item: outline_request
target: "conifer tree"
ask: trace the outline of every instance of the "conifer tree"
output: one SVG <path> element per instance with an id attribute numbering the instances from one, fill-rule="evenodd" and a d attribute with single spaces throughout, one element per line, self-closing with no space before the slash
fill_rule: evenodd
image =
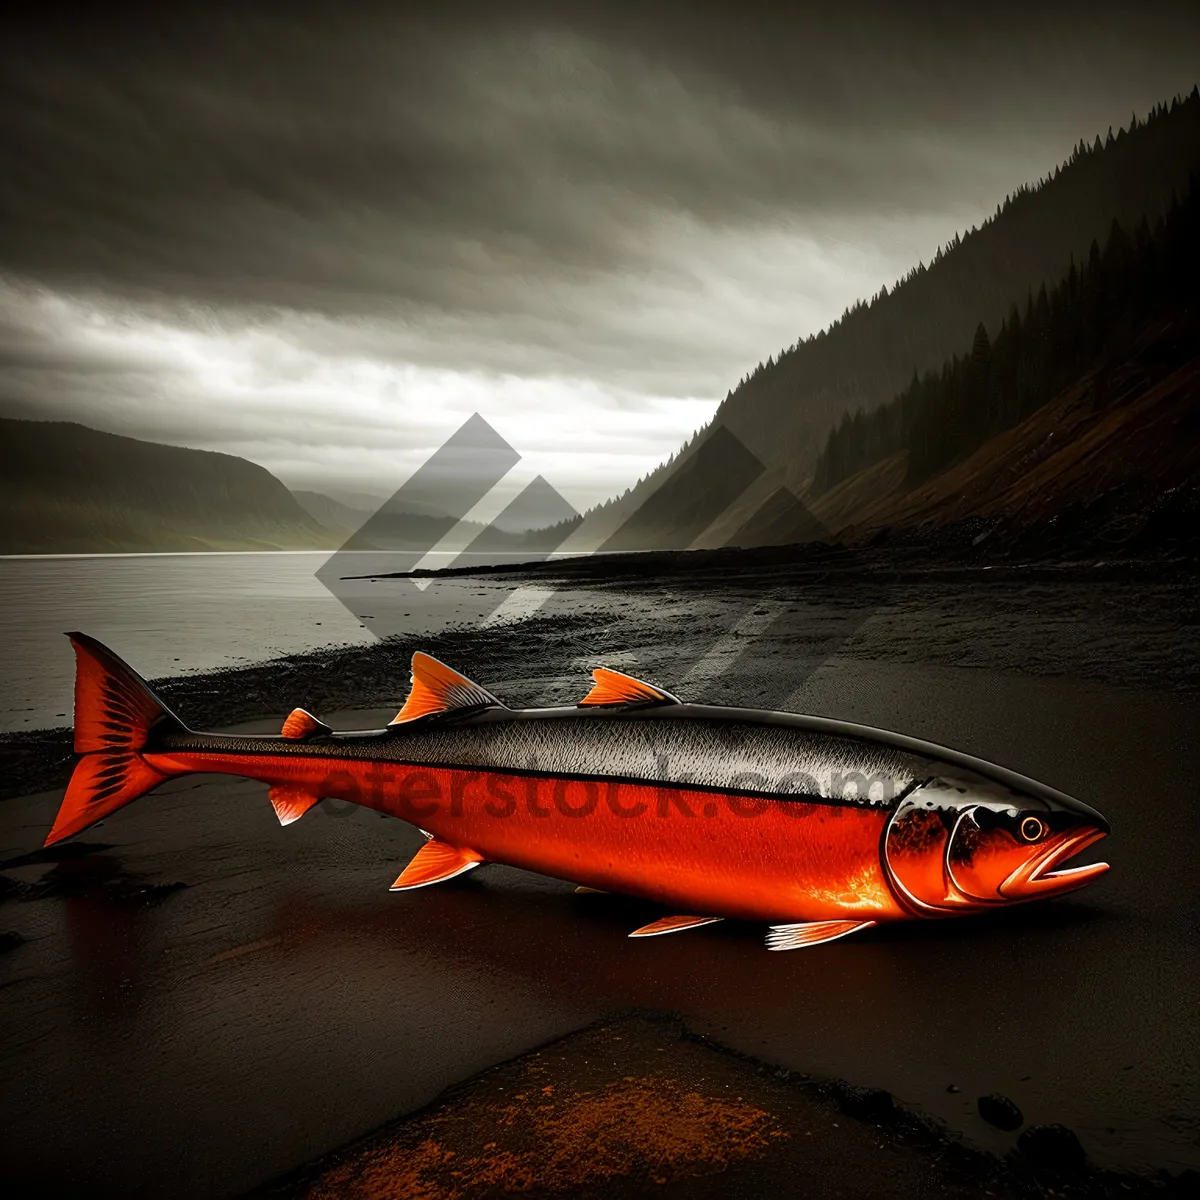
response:
<path id="1" fill-rule="evenodd" d="M 1103 248 L 1094 240 L 1082 269 L 1072 260 L 1065 275 L 1053 289 L 1042 283 L 1035 297 L 1027 291 L 1023 315 L 1013 302 L 992 340 L 983 321 L 977 324 L 968 356 L 952 355 L 939 372 L 922 374 L 914 370 L 906 387 L 888 405 L 843 416 L 829 436 L 813 477 L 818 492 L 886 457 L 906 450 L 909 482 L 916 483 L 976 449 L 989 437 L 1024 419 L 1082 374 L 1111 360 L 1132 342 L 1140 325 L 1157 312 L 1200 301 L 1200 177 L 1194 178 L 1183 200 L 1174 199 L 1169 212 L 1152 226 L 1143 216 L 1132 238 L 1118 222 L 1111 223 Z"/>

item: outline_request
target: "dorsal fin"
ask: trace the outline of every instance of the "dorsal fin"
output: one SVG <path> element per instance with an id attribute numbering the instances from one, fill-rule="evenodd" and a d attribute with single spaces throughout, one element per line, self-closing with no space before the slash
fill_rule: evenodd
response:
<path id="1" fill-rule="evenodd" d="M 501 702 L 488 691 L 438 660 L 422 652 L 415 652 L 412 661 L 412 690 L 402 709 L 390 724 L 401 724 L 427 715 L 460 709 L 501 706 Z"/>
<path id="2" fill-rule="evenodd" d="M 596 668 L 593 672 L 594 685 L 590 692 L 579 702 L 579 706 L 601 706 L 623 704 L 677 704 L 682 703 L 677 697 L 651 684 L 620 672 L 605 668 Z"/>
<path id="3" fill-rule="evenodd" d="M 282 736 L 292 739 L 303 739 L 319 734 L 328 734 L 332 732 L 331 728 L 316 718 L 304 708 L 295 708 L 286 719 L 281 730 Z"/>

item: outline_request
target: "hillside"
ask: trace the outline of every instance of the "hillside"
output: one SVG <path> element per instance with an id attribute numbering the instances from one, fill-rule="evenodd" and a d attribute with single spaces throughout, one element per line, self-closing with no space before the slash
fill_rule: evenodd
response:
<path id="1" fill-rule="evenodd" d="M 292 493 L 299 505 L 320 525 L 332 530 L 349 532 L 356 529 L 366 521 L 373 509 L 358 509 L 321 492 L 306 490 L 292 489 Z M 376 507 L 382 502 L 376 501 Z"/>
<path id="2" fill-rule="evenodd" d="M 927 545 L 1026 546 L 1040 553 L 1105 556 L 1180 548 L 1194 552 L 1200 528 L 1200 313 L 1159 320 L 1145 329 L 1126 356 L 1090 371 L 1021 423 L 987 440 L 968 456 L 913 487 L 909 482 L 905 450 L 854 474 L 813 501 L 813 513 L 846 544 L 911 541 Z"/>
<path id="3" fill-rule="evenodd" d="M 304 510 L 285 486 L 266 469 L 234 455 L 162 445 L 98 431 L 75 423 L 0 419 L 0 442 L 6 462 L 0 481 L 0 500 L 6 519 L 0 537 L 0 553 L 77 553 L 133 551 L 270 550 L 335 547 L 339 539 Z"/>
<path id="4" fill-rule="evenodd" d="M 1066 276 L 1072 261 L 1084 262 L 1093 240 L 1104 241 L 1115 219 L 1128 231 L 1163 215 L 1200 164 L 1200 91 L 1190 96 L 1156 108 L 1148 119 L 1079 147 L 1052 176 L 1003 200 L 993 218 L 952 242 L 894 286 L 853 307 L 827 330 L 772 355 L 728 394 L 710 425 L 669 462 L 616 501 L 593 511 L 568 546 L 632 549 L 661 546 L 664 523 L 693 528 L 698 502 L 695 492 L 721 471 L 723 454 L 707 453 L 703 470 L 691 469 L 692 481 L 682 480 L 690 462 L 724 429 L 726 447 L 739 443 L 758 463 L 749 473 L 740 461 L 735 467 L 749 479 L 693 544 L 722 545 L 770 516 L 771 507 L 806 489 L 819 453 L 839 418 L 860 409 L 869 412 L 891 400 L 919 372 L 933 371 L 970 344 L 978 323 L 996 329 L 1013 306 Z"/>

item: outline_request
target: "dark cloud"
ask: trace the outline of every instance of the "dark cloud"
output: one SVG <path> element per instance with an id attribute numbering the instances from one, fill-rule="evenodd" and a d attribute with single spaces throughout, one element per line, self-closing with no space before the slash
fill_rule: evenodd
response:
<path id="1" fill-rule="evenodd" d="M 954 6 L 837 6 L 756 24 L 754 6 L 653 8 L 637 18 L 624 8 L 458 6 L 434 21 L 397 6 L 311 6 L 109 10 L 99 4 L 88 20 L 19 27 L 9 35 L 0 119 L 0 260 L 19 273 L 224 302 L 254 302 L 351 312 L 430 306 L 460 312 L 529 304 L 506 285 L 524 273 L 562 280 L 644 267 L 640 230 L 654 211 L 684 211 L 709 224 L 771 220 L 781 212 L 816 217 L 939 207 L 947 193 L 995 192 L 1010 175 L 1015 144 L 1042 143 L 1048 166 L 1101 111 L 1116 119 L 1186 81 L 1198 58 L 1181 34 L 1200 31 L 1180 13 L 1110 15 L 1096 7 L 1030 15 L 1006 6 L 988 21 Z"/>
<path id="2" fill-rule="evenodd" d="M 756 360 L 814 328 L 992 209 L 1007 190 L 1050 169 L 1079 140 L 1191 84 L 1200 72 L 1200 24 L 1191 8 L 1013 7 L 981 13 L 960 5 L 817 5 L 774 16 L 765 5 L 313 5 L 32 6 L 6 28 L 0 59 L 0 267 L 18 287 L 39 286 L 104 319 L 183 329 L 219 341 L 269 331 L 238 349 L 240 372 L 273 388 L 323 360 L 570 381 L 609 389 L 588 404 L 638 406 L 647 397 L 717 398 Z M 56 323 L 44 297 L 0 333 L 0 389 L 23 401 L 92 395 L 91 412 L 112 403 L 140 417 L 150 397 L 178 387 L 183 364 L 140 340 L 99 344 Z M 198 418 L 198 438 L 216 439 L 221 419 Z M 111 377 L 130 376 L 124 402 Z"/>

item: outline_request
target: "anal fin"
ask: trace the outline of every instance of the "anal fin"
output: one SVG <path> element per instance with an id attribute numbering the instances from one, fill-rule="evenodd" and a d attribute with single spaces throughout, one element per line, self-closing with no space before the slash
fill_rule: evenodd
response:
<path id="1" fill-rule="evenodd" d="M 402 873 L 391 886 L 392 891 L 413 889 L 443 882 L 478 866 L 484 861 L 483 856 L 472 850 L 456 848 L 434 837 L 419 850 Z"/>
<path id="2" fill-rule="evenodd" d="M 280 784 L 270 787 L 269 797 L 281 825 L 285 826 L 297 820 L 319 801 L 319 797 L 308 789 L 295 785 Z"/>
<path id="3" fill-rule="evenodd" d="M 663 918 L 639 928 L 628 935 L 630 937 L 651 937 L 685 930 L 721 921 L 721 917 L 672 916 Z"/>
<path id="4" fill-rule="evenodd" d="M 838 939 L 874 926 L 878 922 L 872 921 L 832 921 L 798 923 L 771 926 L 766 941 L 768 950 L 788 950 L 817 945 Z"/>

